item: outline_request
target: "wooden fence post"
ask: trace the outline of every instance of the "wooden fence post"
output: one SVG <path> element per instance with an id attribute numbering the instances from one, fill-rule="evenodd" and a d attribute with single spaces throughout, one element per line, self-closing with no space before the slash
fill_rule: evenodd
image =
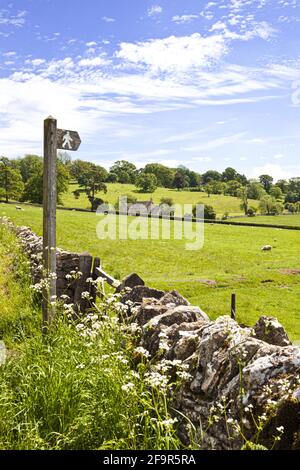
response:
<path id="1" fill-rule="evenodd" d="M 55 309 L 54 302 L 56 302 L 56 214 L 57 194 L 56 171 L 57 147 L 57 121 L 50 116 L 44 122 L 44 165 L 43 188 L 43 255 L 44 279 L 47 285 L 43 289 L 43 301 L 42 305 L 43 323 L 43 333 L 46 333 L 55 314 Z"/>
<path id="2" fill-rule="evenodd" d="M 92 274 L 92 276 L 91 276 L 94 282 L 99 276 L 99 273 L 98 268 L 100 268 L 101 264 L 100 258 L 96 257 L 97 258 L 94 258 Z M 97 293 L 97 289 L 95 285 L 93 284 L 92 283 L 91 292 L 92 302 L 95 303 L 96 303 Z"/>
<path id="3" fill-rule="evenodd" d="M 92 261 L 92 257 L 89 253 L 84 253 L 79 256 L 79 270 L 82 274 L 80 278 L 77 280 L 76 285 L 74 296 L 74 300 L 75 312 L 78 313 L 78 311 L 84 312 L 89 304 L 91 302 L 82 298 L 82 293 L 87 291 L 90 295 L 91 289 L 91 285 L 87 283 L 87 279 L 91 277 Z"/>
<path id="4" fill-rule="evenodd" d="M 236 320 L 236 294 L 232 294 L 231 299 L 231 317 L 232 319 Z"/>

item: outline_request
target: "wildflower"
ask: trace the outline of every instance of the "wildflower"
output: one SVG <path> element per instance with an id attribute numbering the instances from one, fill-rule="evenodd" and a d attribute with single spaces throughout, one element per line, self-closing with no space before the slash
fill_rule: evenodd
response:
<path id="1" fill-rule="evenodd" d="M 150 356 L 150 352 L 144 348 L 143 347 L 139 347 L 134 350 L 134 351 L 139 354 L 145 357 L 145 358 L 149 358 Z"/>
<path id="2" fill-rule="evenodd" d="M 85 367 L 85 365 L 83 364 L 78 364 L 76 367 L 76 369 L 84 369 Z"/>
<path id="3" fill-rule="evenodd" d="M 167 420 L 163 420 L 161 423 L 162 425 L 167 427 L 171 427 L 177 422 L 179 421 L 175 418 L 173 419 L 171 418 Z"/>
<path id="4" fill-rule="evenodd" d="M 77 330 L 80 331 L 84 330 L 85 326 L 84 324 L 78 324 L 76 327 Z"/>
<path id="5" fill-rule="evenodd" d="M 133 383 L 128 383 L 126 384 L 121 387 L 122 391 L 127 392 L 128 392 L 136 387 L 135 386 Z"/>
<path id="6" fill-rule="evenodd" d="M 91 297 L 89 292 L 85 291 L 86 292 L 82 292 L 81 297 L 82 299 L 89 300 L 93 298 Z"/>
<path id="7" fill-rule="evenodd" d="M 284 426 L 279 426 L 281 427 L 277 427 L 276 429 L 279 433 L 283 433 L 284 431 Z"/>

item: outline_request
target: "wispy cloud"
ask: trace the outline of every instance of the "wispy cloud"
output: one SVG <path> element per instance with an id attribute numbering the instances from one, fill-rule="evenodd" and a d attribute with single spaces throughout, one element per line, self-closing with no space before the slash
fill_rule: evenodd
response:
<path id="1" fill-rule="evenodd" d="M 26 19 L 27 11 L 23 10 L 18 12 L 15 14 L 13 14 L 9 11 L 5 9 L 1 9 L 3 10 L 0 10 L 0 25 L 10 26 L 9 25 L 16 27 L 21 27 L 25 25 Z"/>
<path id="2" fill-rule="evenodd" d="M 152 5 L 147 11 L 147 15 L 150 17 L 155 16 L 161 14 L 163 10 L 161 6 L 159 5 Z"/>
<path id="3" fill-rule="evenodd" d="M 188 14 L 190 15 L 184 14 L 186 15 L 176 15 L 172 17 L 172 21 L 176 23 L 177 24 L 182 24 L 189 23 L 198 18 L 200 16 L 193 14 Z"/>
<path id="4" fill-rule="evenodd" d="M 114 23 L 116 21 L 115 18 L 104 16 L 103 15 L 102 19 L 104 22 L 109 23 Z"/>

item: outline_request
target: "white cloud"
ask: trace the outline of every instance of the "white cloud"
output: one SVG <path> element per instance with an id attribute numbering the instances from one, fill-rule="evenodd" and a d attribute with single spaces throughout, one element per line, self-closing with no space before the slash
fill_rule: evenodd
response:
<path id="1" fill-rule="evenodd" d="M 209 150 L 217 148 L 240 141 L 246 134 L 246 132 L 241 132 L 235 134 L 221 137 L 214 139 L 210 141 L 199 144 L 192 146 L 184 147 L 180 150 L 187 151 L 200 151 Z"/>
<path id="2" fill-rule="evenodd" d="M 120 50 L 116 55 L 121 59 L 129 63 L 136 65 L 144 65 L 154 72 L 163 72 L 186 71 L 192 68 L 203 68 L 218 60 L 225 55 L 227 51 L 227 47 L 224 40 L 221 36 L 215 35 L 204 37 L 197 33 L 191 35 L 179 37 L 172 36 L 162 39 L 158 39 L 137 43 L 121 43 Z"/>
<path id="3" fill-rule="evenodd" d="M 288 179 L 294 176 L 293 172 L 285 167 L 283 167 L 279 165 L 271 163 L 268 163 L 263 166 L 255 167 L 254 167 L 252 171 L 251 177 L 253 178 L 257 178 L 261 175 L 263 174 L 267 174 L 271 175 L 274 179 L 276 182 L 280 179 Z M 298 166 L 298 172 L 300 168 Z"/>
<path id="4" fill-rule="evenodd" d="M 159 5 L 152 5 L 147 11 L 147 13 L 149 17 L 161 14 L 163 10 L 161 6 Z"/>
<path id="5" fill-rule="evenodd" d="M 11 51 L 1 54 L 5 57 L 14 57 L 18 54 L 14 51 Z"/>
<path id="6" fill-rule="evenodd" d="M 81 67 L 96 67 L 105 65 L 109 64 L 109 62 L 108 60 L 103 58 L 104 57 L 93 57 L 95 58 L 91 58 L 81 59 L 78 64 Z"/>
<path id="7" fill-rule="evenodd" d="M 276 160 L 284 158 L 284 155 L 282 154 L 276 154 L 275 156 L 274 154 L 274 159 L 276 159 Z"/>
<path id="8" fill-rule="evenodd" d="M 116 21 L 115 19 L 111 17 L 104 16 L 103 15 L 102 20 L 107 23 L 112 23 Z"/>
<path id="9" fill-rule="evenodd" d="M 88 47 L 90 47 L 97 46 L 97 42 L 93 41 L 89 41 L 91 42 L 87 42 L 86 45 Z"/>
<path id="10" fill-rule="evenodd" d="M 0 9 L 0 25 L 9 25 L 17 27 L 23 27 L 26 21 L 25 16 L 27 15 L 27 11 L 23 10 L 14 15 L 10 14 L 7 10 L 2 9 L 1 11 Z"/>
<path id="11" fill-rule="evenodd" d="M 37 58 L 38 59 L 30 59 L 26 60 L 26 63 L 32 65 L 33 67 L 37 67 L 41 65 L 46 63 L 46 60 L 45 59 L 41 59 Z"/>
<path id="12" fill-rule="evenodd" d="M 198 15 L 191 14 L 187 15 L 180 15 L 182 16 L 176 15 L 172 17 L 172 21 L 176 23 L 177 24 L 182 24 L 189 23 L 194 20 L 198 18 L 199 17 Z"/>

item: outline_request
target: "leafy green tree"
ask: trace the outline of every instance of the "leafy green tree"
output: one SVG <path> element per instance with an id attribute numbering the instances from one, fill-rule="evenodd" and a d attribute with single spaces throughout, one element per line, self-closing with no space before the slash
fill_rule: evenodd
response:
<path id="1" fill-rule="evenodd" d="M 222 176 L 218 171 L 212 170 L 210 170 L 203 174 L 202 175 L 202 181 L 203 185 L 205 185 L 213 181 L 220 181 Z"/>
<path id="2" fill-rule="evenodd" d="M 249 207 L 248 201 L 249 197 L 248 195 L 249 193 L 249 187 L 243 187 L 239 189 L 237 194 L 239 199 L 241 199 L 241 206 L 240 204 L 241 210 L 245 211 L 244 212 L 246 216 L 247 215 Z"/>
<path id="3" fill-rule="evenodd" d="M 171 188 L 172 186 L 173 181 L 174 177 L 174 170 L 171 169 L 161 164 L 157 163 L 153 163 L 151 164 L 147 164 L 144 169 L 144 173 L 149 174 L 153 174 L 155 175 L 157 179 L 157 183 L 159 187 Z"/>
<path id="4" fill-rule="evenodd" d="M 210 183 L 210 185 L 212 189 L 212 193 L 215 194 L 223 194 L 226 192 L 227 184 L 223 182 L 219 181 L 214 181 Z"/>
<path id="5" fill-rule="evenodd" d="M 177 172 L 174 177 L 174 179 L 172 185 L 174 189 L 175 187 L 178 191 L 188 187 L 189 183 L 189 181 L 187 177 L 182 173 L 181 172 Z"/>
<path id="6" fill-rule="evenodd" d="M 226 168 L 222 174 L 222 181 L 227 182 L 236 180 L 238 174 L 236 170 L 233 168 L 229 167 L 227 168 Z"/>
<path id="7" fill-rule="evenodd" d="M 116 174 L 118 178 L 118 182 L 122 183 L 123 184 L 128 183 L 135 184 L 135 183 L 137 176 L 137 169 L 135 165 L 125 160 L 122 160 L 115 162 L 113 166 L 110 169 L 110 173 L 112 173 Z"/>
<path id="8" fill-rule="evenodd" d="M 260 183 L 263 185 L 265 191 L 269 194 L 274 180 L 272 176 L 265 174 L 263 176 L 262 174 L 259 178 Z"/>
<path id="9" fill-rule="evenodd" d="M 26 201 L 37 204 L 43 204 L 43 165 L 41 160 L 39 165 L 35 166 L 32 172 L 30 177 L 25 184 L 24 192 L 22 197 L 22 201 Z M 57 160 L 57 203 L 62 205 L 61 194 L 68 192 L 69 182 L 69 172 L 61 162 Z"/>
<path id="10" fill-rule="evenodd" d="M 262 197 L 259 204 L 259 208 L 262 214 L 269 215 L 275 215 L 280 214 L 283 210 L 283 205 L 277 201 L 272 196 L 268 195 Z"/>
<path id="11" fill-rule="evenodd" d="M 107 179 L 107 182 L 110 183 L 117 183 L 118 179 L 118 175 L 112 172 L 109 172 Z"/>
<path id="12" fill-rule="evenodd" d="M 225 194 L 233 197 L 237 197 L 238 192 L 242 187 L 241 183 L 235 180 L 231 180 L 227 182 Z"/>
<path id="13" fill-rule="evenodd" d="M 283 195 L 282 191 L 280 187 L 276 185 L 275 185 L 271 187 L 270 191 L 270 195 L 276 199 L 276 200 L 281 199 Z"/>
<path id="14" fill-rule="evenodd" d="M 180 173 L 185 177 L 189 187 L 194 188 L 199 187 L 201 183 L 201 176 L 200 174 L 190 170 L 183 165 L 180 165 L 177 169 L 176 171 Z"/>
<path id="15" fill-rule="evenodd" d="M 213 220 L 217 219 L 216 218 L 216 213 L 214 209 L 211 205 L 208 205 L 204 204 L 204 219 Z M 193 216 L 196 217 L 200 217 L 200 215 L 198 211 L 198 207 L 196 206 L 203 205 L 202 201 L 201 203 L 200 201 L 197 205 L 193 206 Z"/>
<path id="16" fill-rule="evenodd" d="M 96 198 L 97 193 L 103 191 L 106 195 L 107 191 L 107 187 L 105 183 L 107 179 L 108 175 L 107 171 L 102 167 L 94 164 L 90 164 L 89 168 L 81 174 L 78 178 L 79 189 L 73 192 L 76 199 L 78 199 L 82 193 L 85 193 L 87 196 L 91 205 L 91 211 L 97 210 L 97 207 L 103 203 L 103 200 Z"/>
<path id="17" fill-rule="evenodd" d="M 297 203 L 295 202 L 299 201 L 299 197 L 298 193 L 290 191 L 286 194 L 285 201 L 285 203 Z"/>
<path id="18" fill-rule="evenodd" d="M 138 178 L 136 182 L 136 187 L 140 188 L 141 192 L 149 193 L 153 193 L 157 188 L 157 179 L 155 175 L 150 173 L 142 173 Z"/>
<path id="19" fill-rule="evenodd" d="M 289 184 L 287 180 L 282 179 L 277 181 L 276 186 L 278 186 L 281 190 L 283 194 L 286 194 L 288 192 Z"/>
<path id="20" fill-rule="evenodd" d="M 174 200 L 171 198 L 167 197 L 163 197 L 162 199 L 161 197 L 160 204 L 164 205 L 173 206 L 174 204 Z"/>
<path id="21" fill-rule="evenodd" d="M 24 187 L 21 174 L 19 170 L 12 167 L 10 160 L 5 157 L 0 157 L 0 197 L 4 197 L 7 203 L 10 199 L 19 200 L 23 191 Z"/>
<path id="22" fill-rule="evenodd" d="M 70 169 L 70 173 L 71 177 L 78 181 L 79 176 L 89 171 L 91 167 L 92 163 L 78 159 L 77 159 L 72 162 L 71 161 Z"/>
<path id="23" fill-rule="evenodd" d="M 209 199 L 212 193 L 213 195 L 213 182 L 209 182 L 211 183 L 207 183 L 205 186 L 205 191 L 207 194 L 207 195 Z"/>
<path id="24" fill-rule="evenodd" d="M 37 170 L 41 168 L 43 161 L 42 157 L 35 155 L 26 155 L 26 156 L 19 160 L 18 164 L 22 177 L 23 182 L 26 183 L 32 175 L 36 173 Z"/>
<path id="25" fill-rule="evenodd" d="M 248 194 L 248 198 L 250 199 L 259 200 L 262 196 L 266 194 L 265 190 L 263 186 L 260 182 L 256 181 L 251 181 L 249 185 L 247 186 Z"/>

